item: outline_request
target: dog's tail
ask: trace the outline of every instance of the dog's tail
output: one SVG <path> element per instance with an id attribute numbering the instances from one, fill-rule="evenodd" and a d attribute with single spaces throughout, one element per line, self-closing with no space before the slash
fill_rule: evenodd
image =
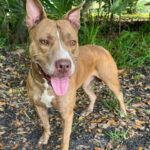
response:
<path id="1" fill-rule="evenodd" d="M 127 67 L 119 70 L 118 71 L 119 75 L 120 74 L 126 71 L 127 69 Z"/>

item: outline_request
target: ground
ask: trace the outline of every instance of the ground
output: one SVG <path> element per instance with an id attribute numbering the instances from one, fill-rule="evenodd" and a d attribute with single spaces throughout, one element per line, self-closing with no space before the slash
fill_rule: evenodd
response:
<path id="1" fill-rule="evenodd" d="M 74 111 L 74 118 L 70 143 L 70 150 L 109 150 L 113 149 L 118 150 L 145 150 L 150 149 L 150 67 L 146 67 L 141 67 L 133 69 L 129 69 L 119 76 L 121 84 L 121 88 L 123 92 L 128 114 L 127 118 L 122 118 L 116 106 L 117 106 L 116 101 L 112 94 L 108 89 L 106 85 L 102 82 L 95 81 L 93 85 L 93 89 L 97 95 L 97 99 L 93 113 L 86 117 L 81 117 L 81 113 L 87 106 L 89 102 L 87 95 L 83 91 L 81 87 L 77 93 L 77 105 Z M 3 50 L 5 49 L 0 49 L 0 149 L 11 150 L 11 149 L 20 150 L 32 150 L 30 149 L 39 150 L 39 149 L 46 150 L 56 150 L 60 148 L 61 138 L 62 132 L 60 115 L 55 109 L 49 109 L 49 119 L 50 121 L 52 134 L 47 145 L 42 147 L 38 147 L 37 143 L 42 133 L 42 129 L 40 125 L 40 122 L 34 107 L 28 100 L 25 87 L 27 74 L 30 64 L 28 54 L 24 53 L 14 53 Z"/>

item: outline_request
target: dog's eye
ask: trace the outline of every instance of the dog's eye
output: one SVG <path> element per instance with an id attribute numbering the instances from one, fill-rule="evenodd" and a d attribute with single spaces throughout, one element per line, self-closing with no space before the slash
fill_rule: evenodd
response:
<path id="1" fill-rule="evenodd" d="M 75 46 L 76 44 L 76 40 L 71 40 L 70 42 L 71 46 Z"/>
<path id="2" fill-rule="evenodd" d="M 48 44 L 49 46 L 49 41 L 47 40 L 40 40 L 40 44 L 43 45 L 47 46 Z"/>

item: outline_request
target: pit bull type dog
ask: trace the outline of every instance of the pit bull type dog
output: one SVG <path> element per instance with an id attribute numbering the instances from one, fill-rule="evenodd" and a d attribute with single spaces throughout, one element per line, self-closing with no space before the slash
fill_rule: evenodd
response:
<path id="1" fill-rule="evenodd" d="M 91 89 L 91 81 L 96 77 L 104 81 L 108 86 L 112 90 L 119 101 L 121 109 L 126 116 L 126 111 L 123 98 L 123 94 L 120 90 L 120 84 L 118 78 L 118 71 L 115 63 L 112 57 L 109 52 L 100 46 L 92 45 L 78 46 L 78 32 L 80 25 L 80 9 L 83 5 L 83 3 L 77 7 L 71 10 L 66 14 L 62 20 L 55 21 L 47 18 L 46 14 L 39 0 L 26 0 L 26 7 L 27 13 L 26 22 L 29 30 L 30 36 L 30 50 L 29 50 L 31 58 L 31 69 L 28 74 L 27 81 L 27 90 L 29 98 L 33 103 L 40 118 L 44 130 L 42 135 L 39 140 L 38 144 L 47 144 L 51 133 L 50 128 L 48 113 L 48 108 L 53 107 L 57 109 L 60 113 L 63 121 L 63 131 L 61 149 L 64 150 L 68 150 L 73 118 L 73 110 L 75 106 L 76 100 L 76 92 L 79 87 L 83 84 L 83 88 L 88 95 L 90 99 L 90 103 L 87 109 L 83 113 L 84 117 L 94 110 L 93 109 L 96 98 L 96 96 Z"/>

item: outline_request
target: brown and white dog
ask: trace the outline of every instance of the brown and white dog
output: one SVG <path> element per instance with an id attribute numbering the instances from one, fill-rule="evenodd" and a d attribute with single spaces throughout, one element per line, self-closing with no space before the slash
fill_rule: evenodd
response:
<path id="1" fill-rule="evenodd" d="M 40 118 L 44 131 L 40 139 L 39 140 L 39 144 L 47 144 L 50 136 L 50 127 L 48 113 L 47 109 L 53 106 L 55 108 L 60 112 L 63 122 L 63 132 L 61 148 L 63 150 L 68 150 L 73 118 L 73 111 L 76 101 L 76 92 L 79 87 L 83 84 L 83 88 L 89 96 L 91 102 L 88 107 L 83 113 L 84 117 L 85 116 L 92 112 L 96 97 L 94 93 L 91 89 L 91 82 L 95 77 L 99 78 L 104 81 L 113 92 L 119 101 L 121 109 L 126 116 L 126 111 L 123 98 L 123 94 L 120 90 L 120 86 L 118 78 L 118 71 L 115 63 L 112 57 L 108 51 L 103 48 L 99 46 L 93 45 L 78 46 L 78 32 L 80 25 L 80 7 L 84 6 L 82 4 L 68 12 L 62 20 L 55 21 L 47 18 L 46 14 L 41 4 L 38 0 L 27 0 L 26 5 L 27 15 L 26 22 L 29 30 L 30 36 L 30 47 L 31 65 L 31 69 L 28 74 L 27 83 L 27 87 L 28 95 L 30 99 L 33 103 Z"/>

